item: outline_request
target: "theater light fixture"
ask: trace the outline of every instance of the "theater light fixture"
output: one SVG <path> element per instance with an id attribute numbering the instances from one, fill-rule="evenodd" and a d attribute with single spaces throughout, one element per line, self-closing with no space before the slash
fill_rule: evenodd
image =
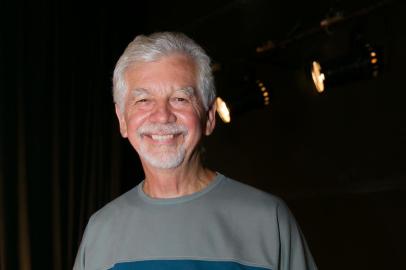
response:
<path id="1" fill-rule="evenodd" d="M 268 106 L 269 104 L 270 98 L 269 94 L 269 90 L 261 80 L 257 80 L 256 82 L 257 88 L 259 88 L 262 94 L 263 100 L 263 104 L 264 106 Z"/>
<path id="2" fill-rule="evenodd" d="M 321 68 L 320 64 L 316 61 L 313 61 L 312 64 L 311 73 L 313 81 L 317 91 L 320 93 L 321 93 L 325 90 L 324 85 L 325 76 L 321 69 Z"/>
<path id="3" fill-rule="evenodd" d="M 216 100 L 217 112 L 224 123 L 228 123 L 231 121 L 230 112 L 229 108 L 228 108 L 226 103 L 219 97 L 217 97 Z"/>
<path id="4" fill-rule="evenodd" d="M 311 66 L 311 74 L 313 82 L 317 92 L 321 93 L 333 86 L 357 80 L 376 77 L 381 73 L 383 66 L 383 54 L 382 50 L 372 47 L 369 43 L 360 49 L 353 52 L 351 54 L 334 59 L 327 62 L 320 62 L 317 60 L 312 61 Z"/>
<path id="5" fill-rule="evenodd" d="M 269 89 L 262 80 L 257 80 L 252 84 L 251 82 L 251 87 L 249 87 L 240 92 L 237 96 L 230 97 L 226 103 L 221 97 L 217 97 L 216 102 L 217 108 L 217 112 L 220 117 L 224 123 L 230 123 L 234 116 L 250 110 L 257 109 L 266 106 L 270 105 L 270 93 Z M 254 84 L 253 88 L 252 86 Z"/>

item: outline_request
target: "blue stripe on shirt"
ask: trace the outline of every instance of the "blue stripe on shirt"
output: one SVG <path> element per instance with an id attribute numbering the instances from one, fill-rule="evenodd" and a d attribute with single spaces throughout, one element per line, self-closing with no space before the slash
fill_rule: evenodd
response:
<path id="1" fill-rule="evenodd" d="M 253 266 L 248 266 L 240 263 L 229 261 L 214 261 L 192 260 L 142 260 L 144 261 L 127 262 L 119 263 L 115 264 L 113 268 L 108 270 L 170 270 L 168 269 L 175 270 L 272 270 L 268 268 Z"/>

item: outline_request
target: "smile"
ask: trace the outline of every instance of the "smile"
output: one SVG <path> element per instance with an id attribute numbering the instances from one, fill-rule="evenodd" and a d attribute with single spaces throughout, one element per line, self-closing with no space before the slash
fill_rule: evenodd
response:
<path id="1" fill-rule="evenodd" d="M 158 135 L 155 134 L 151 135 L 151 138 L 155 141 L 160 141 L 158 142 L 170 140 L 175 136 L 173 134 L 163 135 Z"/>
<path id="2" fill-rule="evenodd" d="M 177 142 L 178 138 L 178 137 L 182 135 L 182 133 L 177 133 L 173 134 L 143 134 L 144 138 L 146 138 L 152 143 L 162 145 L 160 144 L 171 145 Z"/>

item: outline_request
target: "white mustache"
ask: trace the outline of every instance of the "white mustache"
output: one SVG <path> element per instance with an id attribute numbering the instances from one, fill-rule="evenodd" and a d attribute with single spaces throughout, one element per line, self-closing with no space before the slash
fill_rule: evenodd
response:
<path id="1" fill-rule="evenodd" d="M 185 135 L 189 132 L 186 126 L 173 123 L 165 124 L 154 124 L 148 123 L 150 124 L 145 124 L 138 128 L 137 132 L 141 137 L 141 135 L 150 134 L 177 134 L 181 133 Z"/>

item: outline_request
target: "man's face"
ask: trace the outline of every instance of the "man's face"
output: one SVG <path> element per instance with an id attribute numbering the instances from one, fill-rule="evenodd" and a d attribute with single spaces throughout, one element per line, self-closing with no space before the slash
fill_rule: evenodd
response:
<path id="1" fill-rule="evenodd" d="M 128 90 L 126 96 L 124 113 L 120 111 L 116 105 L 116 110 L 120 125 L 120 130 L 123 137 L 127 137 L 140 156 L 142 162 L 157 168 L 169 169 L 177 167 L 196 156 L 196 149 L 203 133 L 209 135 L 214 128 L 215 108 L 211 108 L 209 112 L 204 111 L 196 86 L 196 67 L 194 63 L 189 57 L 178 54 L 174 54 L 153 62 L 139 63 L 128 69 L 125 75 Z"/>

